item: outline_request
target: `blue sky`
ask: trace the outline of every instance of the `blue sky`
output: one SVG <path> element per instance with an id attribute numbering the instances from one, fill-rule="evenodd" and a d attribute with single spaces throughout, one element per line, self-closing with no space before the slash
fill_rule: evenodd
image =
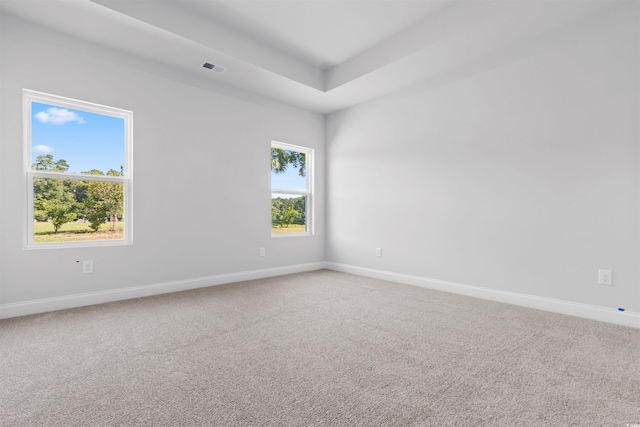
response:
<path id="1" fill-rule="evenodd" d="M 124 119 L 46 104 L 32 102 L 32 154 L 31 165 L 39 155 L 52 154 L 55 160 L 65 159 L 70 167 L 68 171 L 77 173 L 97 169 L 105 173 L 110 169 L 119 171 L 121 166 L 125 166 Z"/>
<path id="2" fill-rule="evenodd" d="M 275 172 L 271 171 L 271 189 L 303 190 L 302 191 L 306 190 L 306 177 L 299 176 L 298 167 L 289 166 L 285 172 L 276 174 Z"/>

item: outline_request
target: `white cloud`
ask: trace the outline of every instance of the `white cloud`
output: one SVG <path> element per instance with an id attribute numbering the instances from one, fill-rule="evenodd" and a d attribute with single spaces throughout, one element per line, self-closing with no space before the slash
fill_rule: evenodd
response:
<path id="1" fill-rule="evenodd" d="M 37 145 L 33 147 L 32 150 L 34 153 L 47 154 L 52 153 L 50 152 L 54 151 L 54 148 L 46 145 Z"/>
<path id="2" fill-rule="evenodd" d="M 85 123 L 84 119 L 74 112 L 62 108 L 52 107 L 48 108 L 46 112 L 42 111 L 35 114 L 36 119 L 43 123 L 47 123 L 55 125 L 62 124 L 69 122 L 76 122 L 81 124 Z"/>

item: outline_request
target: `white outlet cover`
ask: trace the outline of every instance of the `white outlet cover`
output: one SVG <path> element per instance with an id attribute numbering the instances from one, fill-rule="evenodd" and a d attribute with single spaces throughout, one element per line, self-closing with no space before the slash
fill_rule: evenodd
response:
<path id="1" fill-rule="evenodd" d="M 83 273 L 87 274 L 88 273 L 93 273 L 93 261 L 89 260 L 85 261 L 83 261 Z"/>
<path id="2" fill-rule="evenodd" d="M 598 283 L 602 285 L 612 285 L 612 271 L 610 270 L 599 270 L 598 273 Z"/>

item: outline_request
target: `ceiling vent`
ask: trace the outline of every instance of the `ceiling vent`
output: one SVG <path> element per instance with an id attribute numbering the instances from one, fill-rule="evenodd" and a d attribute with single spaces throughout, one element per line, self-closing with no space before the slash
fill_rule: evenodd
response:
<path id="1" fill-rule="evenodd" d="M 213 63 L 206 62 L 202 64 L 202 67 L 206 68 L 215 72 L 219 74 L 223 74 L 227 69 L 221 66 L 212 64 Z"/>

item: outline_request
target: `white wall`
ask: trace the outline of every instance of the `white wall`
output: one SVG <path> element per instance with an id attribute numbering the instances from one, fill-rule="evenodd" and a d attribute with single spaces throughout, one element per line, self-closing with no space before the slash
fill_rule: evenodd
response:
<path id="1" fill-rule="evenodd" d="M 195 76 L 180 76 L 174 71 L 151 64 L 4 16 L 1 21 L 0 102 L 1 114 L 0 177 L 1 210 L 0 227 L 0 309 L 4 304 L 7 314 L 29 312 L 29 308 L 11 311 L 12 305 L 91 292 L 111 291 L 175 281 L 230 274 L 232 282 L 234 273 L 268 269 L 290 266 L 323 262 L 324 255 L 324 117 L 262 99 L 224 85 L 211 83 L 212 90 L 203 90 L 187 83 Z M 134 112 L 134 244 L 130 246 L 73 249 L 23 250 L 25 202 L 21 108 L 22 88 L 35 90 L 130 110 Z M 309 237 L 272 239 L 270 232 L 270 144 L 273 140 L 315 148 L 316 172 L 315 236 Z M 94 274 L 83 274 L 76 260 L 94 260 Z M 259 247 L 265 247 L 267 256 L 259 258 Z M 132 294 L 114 292 L 114 299 Z"/>
<path id="2" fill-rule="evenodd" d="M 640 197 L 638 6 L 635 2 L 633 18 L 614 29 L 597 29 L 588 37 L 564 31 L 566 37 L 545 50 L 538 45 L 451 74 L 327 117 L 291 108 L 212 81 L 208 92 L 189 82 L 211 77 L 195 77 L 39 28 L 3 15 L 0 25 L 0 317 L 240 279 L 256 275 L 286 272 L 289 266 L 344 265 L 361 272 L 376 271 L 441 281 L 607 308 L 640 312 Z M 23 251 L 25 194 L 22 166 L 21 89 L 27 88 L 134 111 L 134 245 L 127 247 Z M 310 238 L 271 239 L 269 228 L 269 146 L 271 139 L 316 148 L 316 235 Z M 613 269 L 615 287 L 598 286 L 595 279 L 599 268 Z M 95 274 L 83 275 L 76 260 L 93 259 Z M 258 247 L 267 247 L 267 257 L 258 257 Z M 375 247 L 383 247 L 383 257 L 375 258 Z M 200 218 L 218 226 L 201 226 Z M 327 177 L 327 203 L 325 212 L 325 172 Z M 169 286 L 145 289 L 139 287 L 164 284 Z"/>
<path id="3" fill-rule="evenodd" d="M 327 117 L 327 260 L 362 272 L 375 270 L 513 293 L 608 308 L 640 312 L 639 72 L 638 12 L 635 2 L 632 17 L 614 28 L 596 30 L 586 38 L 569 34 L 546 49 L 525 57 L 497 58 L 494 67 L 478 67 L 476 73 L 460 72 L 457 80 L 442 79 L 438 87 L 427 83 Z M 597 269 L 613 269 L 615 287 L 597 285 Z M 375 257 L 375 247 L 382 247 L 382 258 Z"/>

